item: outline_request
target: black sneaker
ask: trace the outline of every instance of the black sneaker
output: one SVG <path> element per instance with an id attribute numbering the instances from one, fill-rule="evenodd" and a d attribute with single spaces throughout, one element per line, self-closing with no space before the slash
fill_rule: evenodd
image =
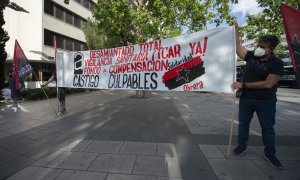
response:
<path id="1" fill-rule="evenodd" d="M 275 155 L 265 155 L 265 158 L 270 164 L 271 165 L 277 169 L 279 170 L 283 170 L 284 169 L 282 164 L 281 163 L 277 158 Z"/>
<path id="2" fill-rule="evenodd" d="M 238 156 L 245 154 L 247 151 L 247 149 L 242 148 L 239 146 L 237 146 L 232 152 L 233 155 Z"/>

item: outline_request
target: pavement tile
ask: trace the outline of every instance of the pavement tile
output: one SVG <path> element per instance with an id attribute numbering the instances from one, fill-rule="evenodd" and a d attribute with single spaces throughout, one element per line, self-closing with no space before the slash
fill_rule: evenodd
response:
<path id="1" fill-rule="evenodd" d="M 247 148 L 247 152 L 244 154 L 240 156 L 236 156 L 232 155 L 232 150 L 237 146 L 233 145 L 231 147 L 230 157 L 233 159 L 237 159 L 250 160 L 259 160 L 263 159 L 264 155 L 264 151 L 262 146 L 248 146 Z M 219 149 L 221 150 L 224 155 L 227 155 L 228 147 L 227 145 L 218 145 Z"/>
<path id="2" fill-rule="evenodd" d="M 177 156 L 176 150 L 174 144 L 170 143 L 157 143 L 157 156 L 167 156 L 172 157 Z"/>
<path id="3" fill-rule="evenodd" d="M 0 127 L 0 130 L 7 130 L 14 127 L 18 127 L 18 124 L 8 122 L 6 123 L 2 123 Z"/>
<path id="4" fill-rule="evenodd" d="M 4 130 L 11 133 L 14 134 L 15 134 L 28 130 L 32 128 L 31 126 L 19 125 L 14 127 Z"/>
<path id="5" fill-rule="evenodd" d="M 12 160 L 13 159 L 20 156 L 20 155 L 5 149 L 1 148 L 0 149 L 0 158 L 1 156 L 0 161 L 0 165 L 7 162 L 8 161 Z"/>
<path id="6" fill-rule="evenodd" d="M 7 137 L 12 135 L 12 133 L 4 131 L 0 131 L 0 139 Z"/>
<path id="7" fill-rule="evenodd" d="M 17 146 L 15 147 L 10 147 L 8 146 L 6 147 L 13 151 L 20 154 L 24 155 L 26 154 L 30 154 L 32 152 L 37 150 L 38 149 L 42 151 L 45 149 L 50 148 L 51 148 L 51 145 L 41 142 L 36 141 L 32 141 L 31 143 L 24 145 Z"/>
<path id="8" fill-rule="evenodd" d="M 216 128 L 212 127 L 189 127 L 190 130 L 192 134 L 220 134 L 220 133 Z"/>
<path id="9" fill-rule="evenodd" d="M 180 170 L 181 176 L 183 179 L 194 180 L 202 179 L 209 180 L 218 180 L 218 179 L 215 174 L 207 159 L 201 157 L 200 153 L 197 153 L 197 154 L 190 156 L 178 156 L 178 161 L 180 165 Z M 199 148 L 198 146 L 198 150 L 201 151 Z"/>
<path id="10" fill-rule="evenodd" d="M 38 160 L 31 164 L 33 166 L 37 166 L 46 167 L 48 164 L 59 156 L 63 154 L 63 152 L 61 151 L 55 151 L 49 155 L 46 156 Z"/>
<path id="11" fill-rule="evenodd" d="M 44 157 L 49 155 L 58 150 L 57 149 L 57 148 L 50 145 L 46 145 L 44 146 L 36 147 L 34 148 L 30 151 L 22 155 L 24 155 L 24 156 L 32 159 L 36 161 L 42 159 L 40 158 L 44 158 Z"/>
<path id="12" fill-rule="evenodd" d="M 224 154 L 221 151 L 216 145 L 202 145 L 200 144 L 199 146 L 205 157 L 211 159 L 220 159 L 225 158 Z"/>
<path id="13" fill-rule="evenodd" d="M 276 155 L 279 159 L 280 160 L 300 160 L 300 148 L 298 147 L 276 146 Z M 247 149 L 247 153 L 241 156 L 236 157 L 232 155 L 231 156 L 232 158 L 239 159 L 247 159 L 260 160 L 264 158 L 264 147 L 262 146 L 248 146 Z M 223 153 L 226 154 L 227 154 L 227 147 L 229 146 L 223 145 L 218 145 L 218 146 Z M 236 147 L 234 146 L 232 146 L 232 149 Z"/>
<path id="14" fill-rule="evenodd" d="M 256 179 L 263 180 L 268 180 L 269 178 L 250 160 L 237 160 L 217 159 L 209 159 L 208 161 L 219 179 L 235 179 L 252 180 Z"/>
<path id="15" fill-rule="evenodd" d="M 136 156 L 134 155 L 126 155 L 106 154 L 102 154 L 97 157 L 97 158 L 88 169 L 90 171 L 108 172 L 115 173 L 122 173 L 131 174 L 133 169 L 134 163 L 136 159 Z"/>
<path id="16" fill-rule="evenodd" d="M 192 127 L 199 127 L 199 124 L 194 120 L 184 120 L 184 121 L 189 128 Z"/>
<path id="17" fill-rule="evenodd" d="M 291 147 L 281 146 L 277 146 L 276 149 L 276 154 L 280 161 L 281 160 L 295 160 L 300 161 L 300 147 Z"/>
<path id="18" fill-rule="evenodd" d="M 4 179 L 13 174 L 26 167 L 33 162 L 31 159 L 23 157 L 24 156 L 20 156 L 18 157 L 17 157 L 0 165 L 0 179 Z"/>
<path id="19" fill-rule="evenodd" d="M 118 174 L 109 174 L 106 179 L 107 180 L 156 180 L 158 179 L 154 176 L 146 176 L 134 175 Z"/>
<path id="20" fill-rule="evenodd" d="M 84 151 L 84 149 L 93 141 L 91 140 L 81 140 L 76 146 L 71 149 L 71 151 L 75 151 L 73 152 L 79 151 L 80 152 Z"/>
<path id="21" fill-rule="evenodd" d="M 83 139 L 75 139 L 77 140 L 68 141 L 70 142 L 66 142 L 62 143 L 65 145 L 60 146 L 59 151 L 69 151 L 73 150 L 73 148 L 77 146 L 82 140 Z"/>
<path id="22" fill-rule="evenodd" d="M 253 160 L 253 161 L 261 171 L 262 171 L 270 178 L 268 179 L 277 180 L 300 180 L 300 170 L 299 172 L 300 162 L 298 161 L 281 161 L 284 167 L 284 170 L 278 170 L 271 166 L 267 161 L 263 160 Z"/>
<path id="23" fill-rule="evenodd" d="M 16 147 L 25 146 L 27 144 L 38 142 L 36 141 L 26 137 L 21 137 L 13 141 L 6 143 L 7 146 L 10 146 L 16 148 Z"/>
<path id="24" fill-rule="evenodd" d="M 127 141 L 144 142 L 151 142 L 152 138 L 152 133 L 145 133 L 141 131 L 128 132 L 126 131 L 117 131 L 114 135 L 113 133 L 112 139 L 116 140 L 117 141 Z"/>
<path id="25" fill-rule="evenodd" d="M 48 166 L 48 167 L 57 168 L 67 169 L 78 170 L 87 170 L 87 169 L 90 165 L 96 158 L 98 154 L 99 153 L 92 153 L 74 152 L 66 152 L 64 153 L 52 161 Z"/>
<path id="26" fill-rule="evenodd" d="M 8 144 L 12 142 L 16 141 L 21 138 L 22 138 L 22 136 L 15 134 L 11 134 L 13 135 L 0 139 L 0 146 L 4 147 Z"/>
<path id="27" fill-rule="evenodd" d="M 54 180 L 105 180 L 106 175 L 107 175 L 106 173 L 94 172 L 83 171 L 67 170 L 63 170 L 63 172 Z"/>
<path id="28" fill-rule="evenodd" d="M 178 159 L 175 157 L 164 157 L 144 156 L 138 156 L 134 167 L 133 174 L 149 175 L 158 176 L 178 177 L 181 177 L 180 169 Z"/>
<path id="29" fill-rule="evenodd" d="M 121 141 L 105 141 L 93 140 L 84 150 L 84 152 L 90 152 L 107 153 L 117 153 L 119 152 L 121 147 L 123 144 L 123 142 Z"/>
<path id="30" fill-rule="evenodd" d="M 230 133 L 230 127 L 215 127 L 215 129 L 219 132 L 220 132 L 221 135 L 229 135 Z M 238 135 L 238 133 L 236 129 L 234 129 L 232 133 L 232 135 Z"/>
<path id="31" fill-rule="evenodd" d="M 33 168 L 41 168 L 56 164 L 69 170 L 62 171 L 59 177 L 63 179 L 70 178 L 88 179 L 98 173 L 98 177 L 104 179 L 103 174 L 114 179 L 153 179 L 164 180 L 235 179 L 284 179 L 299 180 L 299 154 L 300 150 L 299 131 L 299 104 L 297 100 L 292 103 L 278 99 L 278 114 L 276 119 L 277 147 L 277 155 L 285 167 L 285 171 L 275 171 L 263 158 L 263 148 L 260 135 L 260 125 L 255 115 L 251 124 L 248 153 L 244 156 L 234 159 L 226 159 L 228 139 L 232 106 L 232 97 L 225 94 L 190 92 L 169 92 L 149 93 L 147 99 L 140 99 L 132 98 L 133 91 L 115 91 L 103 91 L 93 94 L 89 93 L 76 95 L 67 100 L 67 106 L 70 111 L 69 116 L 59 119 L 55 119 L 51 116 L 52 112 L 45 101 L 26 102 L 22 105 L 33 112 L 7 112 L 0 121 L 0 147 L 0 179 L 4 179 L 17 172 L 29 166 Z M 142 152 L 139 148 L 133 149 L 134 145 L 122 148 L 125 143 L 118 148 L 104 148 L 110 143 L 104 143 L 104 146 L 91 145 L 93 141 L 88 140 L 117 141 L 131 142 L 127 144 L 156 143 L 156 154 L 152 155 L 153 151 L 149 149 Z M 85 153 L 88 148 L 96 153 L 86 153 L 96 155 L 94 160 L 81 154 L 72 153 Z M 97 166 L 94 171 L 101 172 L 75 171 L 82 168 L 80 163 L 90 171 L 92 164 Z M 112 119 L 103 125 L 99 120 L 105 116 Z M 88 100 L 94 108 L 81 106 Z M 136 153 L 133 155 L 120 155 L 122 149 L 126 153 Z M 111 160 L 107 157 L 100 160 L 101 155 L 112 155 Z M 24 136 L 38 141 L 43 140 L 45 143 L 31 141 Z M 285 93 L 287 97 L 300 91 Z M 73 152 L 58 152 L 59 147 L 63 150 Z M 7 129 L 18 135 L 8 134 Z M 34 173 L 29 179 L 35 179 Z M 26 130 L 26 126 L 34 128 Z M 17 152 L 25 156 L 22 156 L 12 152 Z M 141 153 L 150 155 L 135 155 Z M 160 157 L 164 160 L 154 160 Z M 87 126 L 92 127 L 90 132 Z M 123 159 L 119 157 L 130 156 Z M 236 128 L 233 134 L 237 134 Z M 2 147 L 7 151 L 1 151 Z M 38 160 L 34 164 L 32 160 Z M 80 141 L 83 137 L 86 140 Z M 98 164 L 93 164 L 98 160 Z M 115 174 L 106 174 L 111 172 Z"/>
<path id="32" fill-rule="evenodd" d="M 184 180 L 181 178 L 177 178 L 163 177 L 158 177 L 158 179 L 156 180 Z"/>
<path id="33" fill-rule="evenodd" d="M 7 180 L 44 180 L 54 180 L 55 178 L 62 170 L 49 168 L 35 167 L 31 167 L 29 166 L 10 177 Z"/>
<path id="34" fill-rule="evenodd" d="M 120 154 L 125 154 L 142 155 L 151 155 L 155 156 L 156 154 L 157 144 L 155 143 L 136 142 L 135 142 L 125 142 L 120 151 Z"/>

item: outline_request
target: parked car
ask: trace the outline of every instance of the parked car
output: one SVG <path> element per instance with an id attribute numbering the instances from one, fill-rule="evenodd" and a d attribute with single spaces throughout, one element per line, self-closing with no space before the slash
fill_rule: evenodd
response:
<path id="1" fill-rule="evenodd" d="M 284 73 L 279 82 L 279 86 L 287 86 L 292 88 L 296 88 L 297 87 L 296 78 L 293 68 L 293 66 L 291 65 L 287 65 L 289 66 L 284 66 Z"/>

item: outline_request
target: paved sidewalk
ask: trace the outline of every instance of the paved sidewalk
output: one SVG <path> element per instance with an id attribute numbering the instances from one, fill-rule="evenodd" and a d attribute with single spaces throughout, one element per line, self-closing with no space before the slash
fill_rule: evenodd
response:
<path id="1" fill-rule="evenodd" d="M 52 108 L 47 100 L 20 103 L 21 108 L 16 111 L 7 107 L 2 107 L 0 111 L 0 179 L 21 180 L 50 179 L 75 179 L 126 180 L 194 180 L 237 179 L 250 180 L 257 179 L 300 180 L 300 112 L 300 92 L 291 98 L 289 92 L 279 90 L 276 127 L 277 137 L 277 155 L 286 168 L 282 171 L 274 170 L 263 158 L 263 148 L 261 140 L 261 130 L 257 119 L 255 116 L 251 125 L 248 153 L 243 157 L 226 159 L 227 149 L 233 106 L 233 95 L 209 93 L 181 92 L 150 92 L 145 99 L 134 99 L 134 91 L 99 91 L 67 96 L 67 115 L 57 118 Z M 236 144 L 237 124 L 235 120 L 233 144 Z M 57 105 L 56 98 L 49 101 L 56 107 Z M 235 117 L 239 107 L 235 106 Z"/>

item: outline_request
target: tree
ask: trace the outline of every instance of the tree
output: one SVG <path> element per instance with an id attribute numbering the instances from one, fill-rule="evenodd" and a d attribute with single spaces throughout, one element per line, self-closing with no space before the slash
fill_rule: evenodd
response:
<path id="1" fill-rule="evenodd" d="M 261 7 L 265 9 L 260 13 L 256 15 L 247 15 L 247 24 L 246 26 L 241 28 L 242 33 L 246 35 L 247 39 L 257 39 L 257 37 L 268 34 L 278 35 L 276 36 L 280 37 L 281 42 L 285 41 L 285 39 L 281 37 L 284 33 L 284 29 L 283 25 L 282 16 L 280 10 L 280 6 L 282 2 L 283 2 L 297 9 L 300 9 L 300 1 L 298 0 L 287 0 L 283 1 L 275 0 L 257 0 L 258 3 L 260 7 Z M 280 43 L 276 49 L 275 52 L 280 58 L 287 58 L 289 57 L 287 45 Z"/>
<path id="2" fill-rule="evenodd" d="M 0 3 L 0 28 L 1 26 L 0 33 L 0 90 L 2 90 L 4 86 L 5 80 L 4 72 L 5 68 L 5 63 L 7 56 L 7 54 L 5 50 L 5 45 L 6 43 L 9 39 L 8 32 L 4 30 L 2 26 L 5 24 L 3 13 L 6 7 L 8 7 L 16 11 L 19 11 L 29 13 L 29 12 L 15 3 L 8 0 L 1 0 Z"/>
<path id="3" fill-rule="evenodd" d="M 99 0 L 94 12 L 94 19 L 89 20 L 84 29 L 88 45 L 98 48 L 108 48 L 128 45 L 128 43 L 140 43 L 149 41 L 177 36 L 183 34 L 197 31 L 205 29 L 207 23 L 214 22 L 218 24 L 222 23 L 224 19 L 227 23 L 232 18 L 229 14 L 229 4 L 237 2 L 233 0 L 226 0 L 221 2 L 218 0 L 207 0 L 203 1 L 193 0 L 116 0 Z M 102 41 L 98 44 L 94 44 L 90 40 L 94 38 L 96 34 L 98 35 L 102 34 Z M 91 30 L 98 32 L 96 33 L 87 33 Z"/>
<path id="4" fill-rule="evenodd" d="M 267 34 L 272 34 L 277 35 L 279 36 L 284 34 L 283 24 L 282 20 L 282 16 L 280 10 L 280 6 L 282 2 L 294 7 L 294 8 L 299 9 L 300 7 L 300 1 L 298 0 L 287 0 L 283 1 L 275 0 L 257 0 L 258 3 L 260 7 L 264 8 L 263 12 L 260 13 L 256 15 L 247 15 L 247 25 L 243 30 L 249 39 L 253 39 L 259 36 Z"/>

